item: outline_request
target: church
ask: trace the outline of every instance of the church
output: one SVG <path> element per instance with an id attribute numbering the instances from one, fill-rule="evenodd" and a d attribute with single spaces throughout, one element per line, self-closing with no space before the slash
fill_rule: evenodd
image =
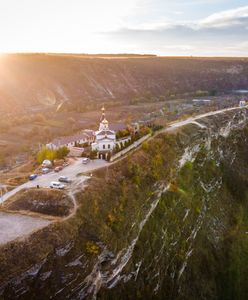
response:
<path id="1" fill-rule="evenodd" d="M 109 129 L 109 124 L 105 116 L 105 109 L 104 106 L 102 109 L 102 113 L 100 121 L 99 128 L 95 133 L 95 142 L 91 144 L 92 150 L 93 151 L 97 151 L 98 153 L 98 157 L 101 158 L 106 158 L 106 154 L 113 151 L 115 147 L 116 143 L 116 135 L 115 131 Z"/>

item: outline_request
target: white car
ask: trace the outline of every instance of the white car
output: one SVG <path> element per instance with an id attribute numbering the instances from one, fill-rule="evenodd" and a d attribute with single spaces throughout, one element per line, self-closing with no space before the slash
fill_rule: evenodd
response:
<path id="1" fill-rule="evenodd" d="M 83 158 L 82 161 L 83 164 L 86 164 L 90 162 L 90 159 L 88 158 Z"/>
<path id="2" fill-rule="evenodd" d="M 63 189 L 65 188 L 65 185 L 59 182 L 54 182 L 56 181 L 50 183 L 50 188 Z"/>
<path id="3" fill-rule="evenodd" d="M 60 176 L 58 180 L 59 182 L 70 183 L 72 182 L 72 180 L 65 176 Z"/>
<path id="4" fill-rule="evenodd" d="M 48 168 L 42 168 L 42 174 L 46 174 L 50 172 L 50 169 Z"/>

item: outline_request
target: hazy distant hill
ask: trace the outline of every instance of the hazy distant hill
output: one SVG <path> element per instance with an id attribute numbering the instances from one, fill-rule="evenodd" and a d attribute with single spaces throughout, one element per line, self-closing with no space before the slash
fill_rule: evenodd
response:
<path id="1" fill-rule="evenodd" d="M 52 106 L 56 107 L 63 102 L 86 104 L 90 101 L 117 101 L 127 101 L 135 97 L 150 94 L 154 96 L 166 96 L 199 90 L 219 91 L 244 88 L 248 88 L 248 59 L 238 59 L 224 58 L 220 59 L 192 58 L 168 58 L 149 56 L 114 56 L 112 60 L 110 56 L 68 55 L 36 54 L 15 54 L 2 56 L 0 60 L 0 111 L 11 111 L 28 107 L 33 109 L 37 108 L 41 109 Z"/>

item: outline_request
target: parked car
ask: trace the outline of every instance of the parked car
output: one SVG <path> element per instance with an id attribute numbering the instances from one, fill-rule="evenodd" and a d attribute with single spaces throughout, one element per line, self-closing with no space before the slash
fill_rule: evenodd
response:
<path id="1" fill-rule="evenodd" d="M 48 168 L 42 168 L 42 174 L 46 174 L 50 172 L 50 169 Z"/>
<path id="2" fill-rule="evenodd" d="M 59 182 L 54 182 L 56 181 L 50 183 L 50 188 L 63 189 L 65 188 L 65 185 Z"/>
<path id="3" fill-rule="evenodd" d="M 69 177 L 64 176 L 60 176 L 58 180 L 59 180 L 59 182 L 71 183 L 73 181 L 68 178 Z"/>
<path id="4" fill-rule="evenodd" d="M 62 166 L 58 166 L 56 167 L 55 167 L 54 171 L 57 172 L 61 171 L 63 168 Z"/>
<path id="5" fill-rule="evenodd" d="M 39 176 L 36 174 L 32 174 L 29 176 L 29 180 L 33 180 L 37 178 Z"/>
<path id="6" fill-rule="evenodd" d="M 88 164 L 90 161 L 90 159 L 88 158 L 83 158 L 82 161 L 83 164 Z"/>

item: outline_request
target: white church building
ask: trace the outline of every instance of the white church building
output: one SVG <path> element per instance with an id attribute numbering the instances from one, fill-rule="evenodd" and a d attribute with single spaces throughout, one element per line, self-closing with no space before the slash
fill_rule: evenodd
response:
<path id="1" fill-rule="evenodd" d="M 97 151 L 98 153 L 99 158 L 104 158 L 107 153 L 113 151 L 115 147 L 116 143 L 116 135 L 115 131 L 109 129 L 109 124 L 105 116 L 105 109 L 103 106 L 102 111 L 102 115 L 100 121 L 99 129 L 95 132 L 95 142 L 91 144 L 92 149 L 93 151 Z"/>

